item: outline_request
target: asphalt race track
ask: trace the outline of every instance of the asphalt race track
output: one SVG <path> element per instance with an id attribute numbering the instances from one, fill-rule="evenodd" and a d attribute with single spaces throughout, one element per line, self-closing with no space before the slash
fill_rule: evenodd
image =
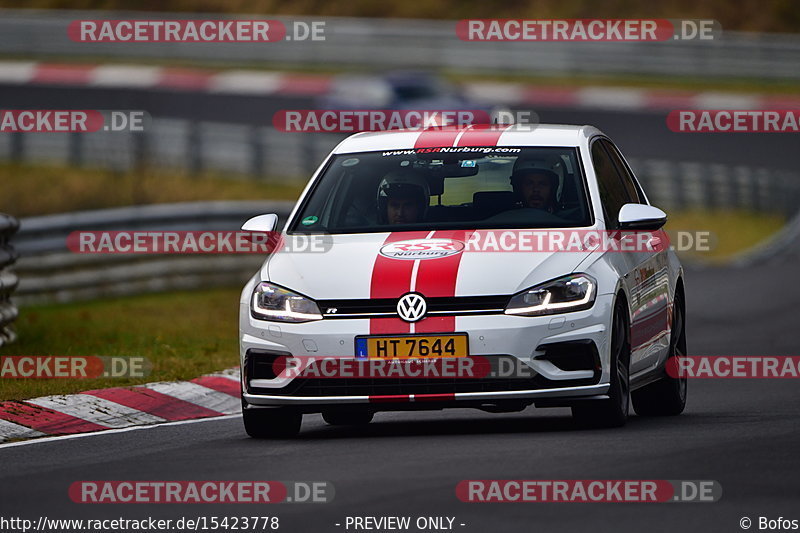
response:
<path id="1" fill-rule="evenodd" d="M 381 414 L 365 429 L 328 427 L 318 415 L 306 416 L 300 437 L 286 442 L 249 440 L 236 417 L 0 448 L 0 513 L 4 516 L 64 518 L 119 518 L 277 515 L 283 531 L 318 533 L 343 531 L 346 516 L 454 516 L 456 531 L 475 532 L 649 531 L 741 531 L 739 519 L 748 515 L 758 530 L 758 517 L 799 519 L 800 381 L 795 379 L 727 380 L 690 380 L 688 409 L 681 417 L 654 419 L 632 417 L 625 428 L 613 430 L 577 430 L 566 409 L 527 409 L 521 413 L 495 415 L 466 410 L 441 412 Z M 800 297 L 794 260 L 779 260 L 746 269 L 690 269 L 687 273 L 687 330 L 690 355 L 800 355 L 797 306 Z M 661 115 L 564 110 L 541 110 L 542 121 L 594 123 L 618 141 L 629 156 L 689 159 L 795 168 L 796 137 L 789 135 L 695 136 L 668 133 Z M 335 500 L 327 504 L 278 504 L 274 506 L 75 504 L 68 498 L 68 486 L 78 480 L 192 480 L 230 480 L 331 481 L 336 489 Z M 717 480 L 722 486 L 723 496 L 717 503 L 557 503 L 462 503 L 455 496 L 455 484 L 464 479 L 628 479 Z M 20 107 L 33 107 L 34 90 L 0 87 L 0 96 Z M 48 100 L 48 108 L 82 106 L 78 93 Z M 90 108 L 116 107 L 114 102 L 93 100 Z M 193 113 L 213 106 L 183 104 Z M 126 109 L 138 105 L 126 99 Z"/>

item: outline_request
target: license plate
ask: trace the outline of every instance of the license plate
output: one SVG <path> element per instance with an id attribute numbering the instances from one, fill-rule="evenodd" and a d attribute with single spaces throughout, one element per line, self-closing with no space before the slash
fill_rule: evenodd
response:
<path id="1" fill-rule="evenodd" d="M 356 337 L 356 357 L 363 359 L 420 359 L 462 357 L 468 356 L 468 336 L 465 334 L 441 335 L 380 336 Z"/>

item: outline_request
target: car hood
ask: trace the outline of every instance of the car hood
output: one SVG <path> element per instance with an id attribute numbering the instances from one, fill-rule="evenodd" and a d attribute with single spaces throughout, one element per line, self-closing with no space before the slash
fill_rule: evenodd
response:
<path id="1" fill-rule="evenodd" d="M 325 252 L 281 251 L 270 256 L 261 269 L 261 278 L 315 299 L 356 299 L 397 297 L 412 290 L 429 297 L 445 296 L 510 295 L 537 284 L 572 272 L 590 252 L 518 252 L 476 251 L 469 243 L 469 236 L 462 232 L 413 232 L 358 234 L 325 236 Z"/>

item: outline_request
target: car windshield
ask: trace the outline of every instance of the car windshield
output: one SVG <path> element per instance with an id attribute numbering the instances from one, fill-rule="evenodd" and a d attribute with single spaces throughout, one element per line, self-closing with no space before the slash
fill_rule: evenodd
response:
<path id="1" fill-rule="evenodd" d="M 310 191 L 288 231 L 306 233 L 358 233 L 450 229 L 532 228 L 578 227 L 591 225 L 592 221 L 577 151 L 574 147 L 455 147 L 451 148 L 428 148 L 344 154 L 333 157 Z"/>

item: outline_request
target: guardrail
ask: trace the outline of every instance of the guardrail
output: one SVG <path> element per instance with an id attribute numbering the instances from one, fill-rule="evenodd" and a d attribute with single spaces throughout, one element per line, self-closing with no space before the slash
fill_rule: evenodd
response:
<path id="1" fill-rule="evenodd" d="M 9 55 L 126 58 L 149 58 L 259 64 L 265 63 L 308 66 L 365 67 L 385 69 L 410 68 L 433 68 L 459 72 L 582 74 L 622 74 L 773 79 L 800 79 L 800 36 L 723 31 L 722 39 L 709 41 L 623 42 L 469 42 L 458 40 L 455 21 L 328 17 L 299 17 L 290 19 L 278 16 L 253 15 L 249 18 L 268 18 L 285 21 L 325 21 L 325 41 L 285 41 L 270 43 L 75 43 L 67 37 L 67 27 L 73 19 L 153 19 L 151 12 L 134 12 L 34 10 L 0 10 L 0 52 Z M 226 19 L 227 15 L 188 13 L 158 13 L 157 19 L 203 18 Z"/>
<path id="2" fill-rule="evenodd" d="M 11 295 L 18 284 L 18 277 L 10 268 L 17 259 L 18 253 L 11 244 L 11 238 L 17 231 L 19 227 L 19 221 L 10 215 L 0 214 L 0 347 L 15 340 L 16 334 L 13 328 L 13 323 L 18 315 L 18 311 L 11 299 Z"/>
<path id="3" fill-rule="evenodd" d="M 79 212 L 22 219 L 16 247 L 20 255 L 16 268 L 20 279 L 16 300 L 21 304 L 60 302 L 170 290 L 191 289 L 244 283 L 258 268 L 265 257 L 259 255 L 198 255 L 78 254 L 67 251 L 66 240 L 70 232 L 82 230 L 135 230 L 139 231 L 236 230 L 249 218 L 258 214 L 275 213 L 284 221 L 293 204 L 289 202 L 210 202 L 152 205 Z"/>
<path id="4" fill-rule="evenodd" d="M 148 128 L 141 132 L 45 133 L 0 132 L 0 160 L 99 168 L 122 172 L 137 169 L 157 168 L 181 170 L 194 175 L 206 170 L 217 171 L 257 179 L 271 177 L 305 180 L 328 154 L 346 135 L 322 133 L 286 133 L 273 128 L 230 123 L 210 122 L 181 119 L 154 118 Z"/>
<path id="5" fill-rule="evenodd" d="M 753 212 L 781 214 L 788 218 L 794 216 L 800 207 L 800 174 L 790 171 L 757 167 L 700 162 L 628 158 L 630 164 L 652 203 L 668 210 L 677 210 L 691 208 L 701 208 L 705 210 L 722 209 L 740 209 Z"/>

